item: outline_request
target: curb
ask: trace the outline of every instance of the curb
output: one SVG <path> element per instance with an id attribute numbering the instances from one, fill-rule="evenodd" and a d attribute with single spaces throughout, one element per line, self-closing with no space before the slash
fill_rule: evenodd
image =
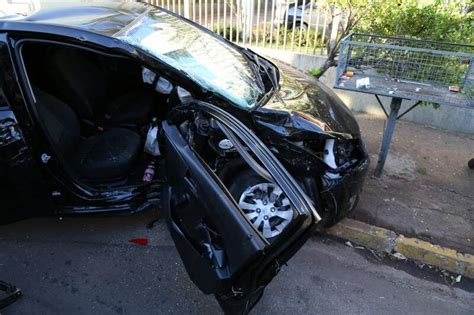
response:
<path id="1" fill-rule="evenodd" d="M 389 253 L 397 252 L 402 254 L 406 257 L 421 263 L 427 264 L 474 279 L 474 255 L 459 252 L 455 250 L 437 245 L 414 238 L 409 238 L 390 230 L 371 225 L 355 220 L 346 218 L 336 225 L 328 229 L 324 230 L 324 233 L 335 236 L 339 238 L 349 240 L 353 242 L 377 251 L 383 251 Z"/>

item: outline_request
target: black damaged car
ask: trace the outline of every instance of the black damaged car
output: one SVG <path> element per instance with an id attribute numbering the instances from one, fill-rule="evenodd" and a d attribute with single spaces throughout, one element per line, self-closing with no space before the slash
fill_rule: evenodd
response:
<path id="1" fill-rule="evenodd" d="M 170 231 L 190 278 L 205 294 L 214 294 L 225 311 L 232 313 L 247 313 L 261 296 L 265 287 L 310 236 L 318 225 L 330 226 L 350 212 L 357 203 L 369 162 L 357 123 L 350 111 L 334 93 L 316 80 L 284 64 L 266 59 L 250 50 L 233 44 L 202 27 L 166 10 L 145 3 L 115 3 L 62 7 L 41 10 L 27 17 L 10 17 L 0 20 L 0 217 L 2 223 L 33 216 L 52 214 L 78 214 L 112 212 L 136 212 L 158 207 L 163 210 Z"/>

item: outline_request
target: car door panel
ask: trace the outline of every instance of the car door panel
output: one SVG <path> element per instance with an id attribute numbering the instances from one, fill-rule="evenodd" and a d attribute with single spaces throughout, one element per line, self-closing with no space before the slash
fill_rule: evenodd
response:
<path id="1" fill-rule="evenodd" d="M 205 293 L 232 296 L 250 296 L 265 286 L 278 271 L 281 263 L 285 263 L 305 242 L 319 217 L 311 202 L 299 186 L 262 142 L 245 126 L 226 112 L 210 104 L 200 102 L 196 102 L 194 107 L 217 119 L 221 130 L 230 138 L 232 133 L 237 136 L 231 141 L 239 141 L 252 151 L 253 156 L 257 158 L 262 167 L 271 175 L 289 198 L 295 210 L 296 217 L 282 234 L 270 243 L 254 228 L 220 180 L 189 145 L 176 126 L 164 121 L 163 128 L 166 137 L 166 154 L 169 188 L 165 189 L 163 196 L 165 214 L 171 233 L 187 271 L 195 284 Z"/>
<path id="2" fill-rule="evenodd" d="M 17 124 L 14 114 L 5 107 L 3 111 L 0 106 L 0 179 L 1 183 L 0 188 L 0 224 L 6 224 L 21 219 L 36 215 L 41 215 L 53 210 L 52 202 L 37 163 L 33 158 L 23 139 Z"/>
<path id="3" fill-rule="evenodd" d="M 21 94 L 14 69 L 11 62 L 10 53 L 7 42 L 7 37 L 4 32 L 0 37 L 0 162 L 0 224 L 6 224 L 21 219 L 53 211 L 53 202 L 41 171 L 39 161 L 34 156 L 25 139 L 24 132 L 18 120 L 18 116 L 14 113 L 12 105 L 21 102 Z"/>
<path id="4" fill-rule="evenodd" d="M 164 123 L 163 128 L 166 134 L 168 151 L 167 155 L 171 165 L 167 163 L 167 168 L 174 170 L 168 175 L 168 179 L 173 185 L 173 195 L 180 196 L 164 207 L 171 233 L 188 272 L 191 278 L 204 293 L 212 293 L 221 291 L 232 276 L 241 270 L 247 262 L 262 254 L 263 250 L 268 244 L 246 221 L 236 204 L 232 202 L 227 193 L 217 184 L 216 180 L 192 151 L 181 135 L 176 127 Z M 223 247 L 227 248 L 225 254 L 221 251 Z M 222 209 L 222 211 L 212 211 L 215 209 Z"/>

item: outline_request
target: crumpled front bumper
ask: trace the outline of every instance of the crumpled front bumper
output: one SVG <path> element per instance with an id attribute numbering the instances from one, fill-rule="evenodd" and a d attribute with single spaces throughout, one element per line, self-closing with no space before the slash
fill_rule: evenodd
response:
<path id="1" fill-rule="evenodd" d="M 330 224 L 335 224 L 351 212 L 355 207 L 358 201 L 368 170 L 370 161 L 367 155 L 361 160 L 359 164 L 350 170 L 335 184 L 329 188 L 321 190 L 321 197 L 326 208 L 325 210 L 331 213 L 332 222 L 327 222 Z"/>

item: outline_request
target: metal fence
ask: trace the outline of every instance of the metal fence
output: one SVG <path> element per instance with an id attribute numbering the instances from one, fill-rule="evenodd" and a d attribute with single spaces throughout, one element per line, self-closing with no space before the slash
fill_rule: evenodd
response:
<path id="1" fill-rule="evenodd" d="M 470 108 L 474 107 L 474 46 L 470 45 L 392 37 L 363 34 L 352 34 L 342 40 L 339 55 L 336 87 L 368 93 L 409 99 Z"/>
<path id="2" fill-rule="evenodd" d="M 159 6 L 183 16 L 207 28 L 240 45 L 258 47 L 279 49 L 314 54 L 325 54 L 329 43 L 335 42 L 339 17 L 332 23 L 331 7 L 321 5 L 315 0 L 147 0 L 146 2 Z"/>

